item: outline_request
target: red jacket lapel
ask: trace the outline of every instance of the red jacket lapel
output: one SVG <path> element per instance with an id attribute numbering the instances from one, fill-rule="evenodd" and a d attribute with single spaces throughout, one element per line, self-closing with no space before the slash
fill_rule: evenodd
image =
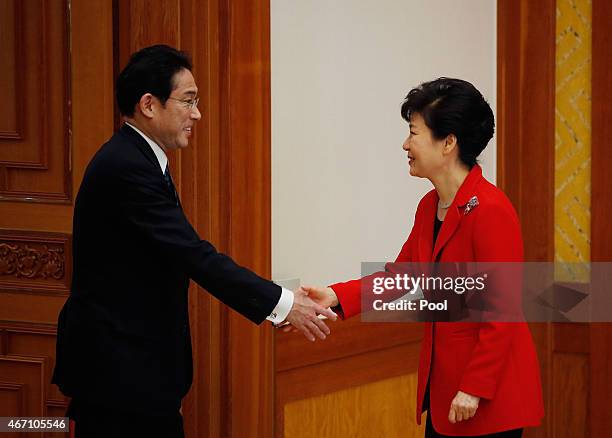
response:
<path id="1" fill-rule="evenodd" d="M 478 183 L 482 178 L 482 170 L 479 165 L 475 165 L 470 172 L 460 187 L 451 205 L 448 210 L 437 238 L 433 252 L 431 255 L 431 261 L 435 262 L 439 254 L 458 227 L 464 215 L 464 210 L 467 203 L 475 194 L 475 190 Z M 430 221 L 431 231 L 428 235 L 431 240 L 433 240 L 433 215 Z M 434 207 L 437 207 L 437 203 L 439 199 L 437 193 L 434 195 Z"/>
<path id="2" fill-rule="evenodd" d="M 421 206 L 420 214 L 421 226 L 418 239 L 417 254 L 417 260 L 413 261 L 424 262 L 429 262 L 432 256 L 433 244 L 433 239 L 434 219 L 436 214 L 438 198 L 437 193 L 433 189 L 431 196 L 427 196 Z"/>

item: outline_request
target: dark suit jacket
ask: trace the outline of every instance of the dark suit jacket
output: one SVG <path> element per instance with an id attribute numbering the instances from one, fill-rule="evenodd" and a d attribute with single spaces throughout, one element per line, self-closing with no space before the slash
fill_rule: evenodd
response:
<path id="1" fill-rule="evenodd" d="M 95 155 L 87 169 L 76 200 L 73 227 L 73 247 L 74 263 L 71 293 L 58 319 L 57 360 L 53 380 L 64 394 L 89 403 L 113 406 L 121 409 L 150 412 L 178 409 L 192 382 L 192 357 L 188 313 L 188 286 L 190 277 L 217 298 L 255 323 L 261 323 L 270 314 L 280 298 L 281 288 L 233 262 L 228 256 L 218 253 L 210 243 L 201 239 L 189 223 L 172 189 L 165 183 L 158 161 L 150 147 L 136 131 L 125 124 Z"/>

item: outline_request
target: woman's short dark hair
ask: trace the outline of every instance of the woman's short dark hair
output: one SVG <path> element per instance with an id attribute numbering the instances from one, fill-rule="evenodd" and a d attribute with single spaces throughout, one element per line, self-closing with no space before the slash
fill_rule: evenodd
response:
<path id="1" fill-rule="evenodd" d="M 469 82 L 462 80 L 443 77 L 435 80 L 423 83 L 409 92 L 401 107 L 401 116 L 409 122 L 411 114 L 416 113 L 421 115 L 425 123 L 432 132 L 435 139 L 440 140 L 453 133 L 457 138 L 460 160 L 470 168 L 476 164 L 478 157 L 493 136 L 495 123 L 492 110 L 480 92 Z"/>
<path id="2" fill-rule="evenodd" d="M 128 63 L 119 75 L 116 82 L 116 95 L 120 113 L 126 116 L 133 116 L 135 107 L 145 93 L 150 93 L 158 98 L 164 105 L 174 88 L 173 78 L 176 73 L 183 69 L 192 70 L 192 64 L 187 54 L 166 45 L 154 45 L 140 50 L 132 55 Z"/>

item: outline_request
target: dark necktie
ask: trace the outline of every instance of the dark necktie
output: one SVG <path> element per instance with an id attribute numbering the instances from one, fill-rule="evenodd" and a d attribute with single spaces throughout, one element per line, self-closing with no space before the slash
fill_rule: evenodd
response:
<path id="1" fill-rule="evenodd" d="M 179 204 L 178 197 L 170 172 L 169 166 L 167 163 L 164 174 L 163 173 L 164 180 L 170 191 L 173 195 L 177 205 Z"/>

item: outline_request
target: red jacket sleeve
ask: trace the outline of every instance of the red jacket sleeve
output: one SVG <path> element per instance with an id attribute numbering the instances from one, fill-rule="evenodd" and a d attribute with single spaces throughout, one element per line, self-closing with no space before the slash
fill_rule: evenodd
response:
<path id="1" fill-rule="evenodd" d="M 390 264 L 387 264 L 385 271 L 381 271 L 362 278 L 334 284 L 330 285 L 338 297 L 339 302 L 339 306 L 333 309 L 342 319 L 346 319 L 361 313 L 362 289 L 367 290 L 372 290 L 371 284 L 375 278 L 394 275 L 394 270 Z M 397 263 L 410 262 L 412 253 L 414 255 L 414 246 L 417 238 L 415 230 L 416 226 L 414 226 L 407 240 L 402 247 L 400 252 L 395 261 Z M 385 301 L 390 301 L 404 294 L 406 291 L 398 291 L 397 295 L 390 295 L 388 292 L 385 296 Z"/>

